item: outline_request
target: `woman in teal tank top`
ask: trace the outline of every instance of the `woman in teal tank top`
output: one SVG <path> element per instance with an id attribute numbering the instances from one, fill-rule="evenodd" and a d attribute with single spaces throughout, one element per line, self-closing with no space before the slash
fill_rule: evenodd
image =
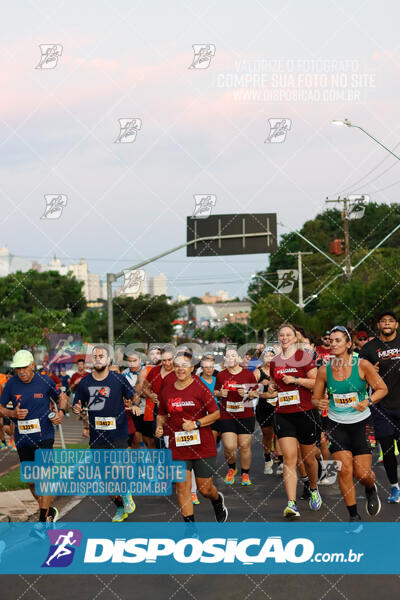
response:
<path id="1" fill-rule="evenodd" d="M 341 464 L 338 474 L 339 486 L 350 516 L 350 521 L 361 521 L 357 509 L 354 476 L 365 488 L 367 514 L 375 517 L 380 511 L 381 506 L 375 483 L 375 475 L 371 468 L 372 460 L 367 428 L 371 425 L 370 406 L 380 401 L 387 393 L 386 385 L 370 363 L 353 355 L 351 336 L 345 327 L 337 326 L 330 331 L 331 353 L 334 357 L 326 366 L 322 366 L 318 372 L 313 395 L 313 403 L 320 410 L 328 410 L 328 419 L 327 432 L 333 459 Z M 367 384 L 375 391 L 368 397 Z"/>

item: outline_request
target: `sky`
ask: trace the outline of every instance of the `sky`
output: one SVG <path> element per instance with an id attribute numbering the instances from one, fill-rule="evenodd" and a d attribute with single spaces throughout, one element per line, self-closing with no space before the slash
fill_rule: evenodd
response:
<path id="1" fill-rule="evenodd" d="M 335 1 L 277 2 L 254 0 L 153 2 L 116 0 L 52 2 L 38 1 L 8 4 L 2 13 L 0 125 L 1 168 L 0 187 L 0 245 L 8 245 L 10 252 L 46 263 L 54 254 L 68 264 L 87 257 L 92 273 L 117 272 L 186 241 L 186 217 L 194 214 L 194 195 L 210 194 L 216 197 L 211 214 L 277 213 L 280 234 L 296 229 L 325 208 L 325 198 L 345 193 L 364 193 L 377 202 L 396 202 L 400 184 L 400 164 L 359 129 L 331 126 L 332 119 L 350 119 L 393 149 L 399 141 L 398 109 L 400 56 L 398 30 L 399 9 L 397 2 Z M 189 258 L 183 249 L 146 267 L 147 277 L 163 272 L 168 276 L 168 294 L 193 296 L 226 288 L 231 296 L 245 296 L 251 275 L 267 265 L 268 254 Z M 120 119 L 141 119 L 135 140 L 119 144 Z M 63 195 L 65 204 L 58 219 L 43 218 L 47 195 Z M 195 45 L 211 45 L 212 56 L 206 68 L 191 68 Z M 39 68 L 42 44 L 57 45 L 58 57 L 54 68 Z M 288 119 L 285 139 L 271 137 L 270 119 Z"/>

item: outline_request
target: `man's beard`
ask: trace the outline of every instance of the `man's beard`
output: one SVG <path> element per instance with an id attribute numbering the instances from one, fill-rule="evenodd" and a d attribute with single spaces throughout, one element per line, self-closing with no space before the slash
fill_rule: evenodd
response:
<path id="1" fill-rule="evenodd" d="M 100 373 L 106 370 L 107 366 L 108 365 L 97 365 L 99 366 L 94 365 L 94 367 L 93 367 L 96 372 Z"/>
<path id="2" fill-rule="evenodd" d="M 381 335 L 385 337 L 389 337 L 393 335 L 396 331 L 395 327 L 388 332 L 388 330 L 382 330 L 380 331 Z"/>

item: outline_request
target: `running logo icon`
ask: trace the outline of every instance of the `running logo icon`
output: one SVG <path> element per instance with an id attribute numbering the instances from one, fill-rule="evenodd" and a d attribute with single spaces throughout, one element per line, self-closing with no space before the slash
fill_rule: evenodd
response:
<path id="1" fill-rule="evenodd" d="M 75 548 L 80 546 L 82 539 L 82 534 L 80 530 L 61 530 L 48 530 L 47 532 L 50 542 L 50 546 L 48 554 L 44 562 L 41 566 L 44 567 L 51 567 L 56 568 L 69 566 L 73 560 L 75 552 Z"/>
<path id="2" fill-rule="evenodd" d="M 125 294 L 136 294 L 141 291 L 145 292 L 144 291 L 146 276 L 144 270 L 141 269 L 137 270 L 131 270 L 125 271 L 124 276 L 124 283 L 121 292 Z"/>
<path id="3" fill-rule="evenodd" d="M 62 194 L 48 194 L 44 196 L 46 203 L 45 211 L 41 217 L 41 219 L 51 220 L 58 219 L 61 217 L 64 208 L 67 204 L 67 196 Z"/>
<path id="4" fill-rule="evenodd" d="M 110 395 L 110 387 L 106 386 L 89 386 L 88 389 L 89 389 L 90 397 L 88 403 L 88 410 L 93 411 L 99 411 L 104 408 L 106 399 L 108 399 Z"/>
<path id="5" fill-rule="evenodd" d="M 203 194 L 201 195 L 194 195 L 195 205 L 194 212 L 191 218 L 208 218 L 211 214 L 212 209 L 216 204 L 216 196 L 211 194 Z"/>
<path id="6" fill-rule="evenodd" d="M 41 54 L 41 57 L 39 62 L 35 69 L 54 69 L 57 65 L 58 59 L 62 54 L 63 46 L 59 44 L 40 44 L 39 46 Z"/>
<path id="7" fill-rule="evenodd" d="M 194 44 L 192 46 L 194 53 L 192 64 L 187 68 L 192 69 L 207 69 L 211 62 L 212 57 L 215 56 L 216 48 L 215 44 Z"/>
<path id="8" fill-rule="evenodd" d="M 284 119 L 268 119 L 270 129 L 269 134 L 264 143 L 281 143 L 285 141 L 287 133 L 291 128 L 291 119 L 282 118 Z"/>
<path id="9" fill-rule="evenodd" d="M 133 143 L 136 139 L 137 133 L 141 128 L 142 124 L 142 120 L 138 118 L 123 118 L 119 119 L 120 131 L 117 138 L 114 143 Z"/>

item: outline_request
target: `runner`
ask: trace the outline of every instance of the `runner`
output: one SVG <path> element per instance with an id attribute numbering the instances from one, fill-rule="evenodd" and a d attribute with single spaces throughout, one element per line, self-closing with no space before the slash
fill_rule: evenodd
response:
<path id="1" fill-rule="evenodd" d="M 91 449 L 126 449 L 128 445 L 128 424 L 125 412 L 124 397 L 128 402 L 134 398 L 134 390 L 125 377 L 121 374 L 110 370 L 111 357 L 106 346 L 98 345 L 93 348 L 92 354 L 93 364 L 93 372 L 83 377 L 77 386 L 74 400 L 73 411 L 78 414 L 82 411 L 82 406 L 87 406 L 89 418 L 90 436 L 89 444 Z M 111 497 L 117 509 L 112 522 L 122 522 L 135 510 L 136 506 L 133 497 L 129 494 L 124 496 Z"/>
<path id="2" fill-rule="evenodd" d="M 149 351 L 149 358 L 148 365 L 153 366 L 159 365 L 161 362 L 161 347 L 159 346 L 152 346 Z"/>
<path id="3" fill-rule="evenodd" d="M 145 366 L 142 364 L 140 354 L 134 351 L 129 353 L 127 360 L 129 367 L 122 372 L 127 379 L 135 391 L 134 403 L 139 407 L 140 412 L 137 416 L 133 416 L 133 420 L 136 432 L 135 444 L 134 448 L 139 448 L 140 443 L 143 441 L 147 448 L 155 449 L 155 442 L 153 436 L 153 425 L 152 421 L 144 421 L 144 416 L 146 401 L 146 397 L 142 395 L 143 387 L 147 372 Z"/>
<path id="4" fill-rule="evenodd" d="M 89 371 L 85 370 L 85 360 L 79 358 L 76 362 L 78 370 L 71 376 L 69 385 L 70 385 L 71 392 L 75 393 L 77 387 L 81 380 L 88 375 L 89 375 Z M 80 416 L 83 422 L 83 428 L 82 437 L 89 437 L 89 425 L 88 418 L 86 410 L 82 410 Z"/>
<path id="5" fill-rule="evenodd" d="M 360 352 L 360 357 L 366 359 L 376 367 L 387 386 L 388 393 L 377 406 L 373 407 L 371 411 L 375 432 L 375 436 L 381 446 L 385 471 L 391 487 L 387 502 L 392 503 L 400 503 L 400 494 L 397 471 L 397 461 L 395 453 L 395 441 L 400 442 L 400 371 L 399 367 L 400 345 L 400 336 L 398 332 L 398 322 L 394 311 L 387 310 L 378 316 L 377 325 L 379 336 L 363 346 Z"/>
<path id="6" fill-rule="evenodd" d="M 215 365 L 214 358 L 209 355 L 205 355 L 201 361 L 201 373 L 200 378 L 214 396 L 219 410 L 219 403 L 218 399 L 214 395 L 214 390 L 216 382 L 216 374 L 219 374 L 215 370 Z M 220 420 L 218 419 L 211 424 L 211 429 L 212 429 L 215 441 L 217 444 L 217 440 L 221 435 Z"/>
<path id="7" fill-rule="evenodd" d="M 4 428 L 5 423 L 3 418 L 0 418 L 0 450 L 5 449 L 5 451 L 8 447 L 5 439 Z M 3 390 L 8 380 L 6 374 L 0 373 L 0 397 L 1 395 Z M 8 421 L 7 425 L 9 423 L 9 419 Z"/>
<path id="8" fill-rule="evenodd" d="M 228 511 L 225 506 L 223 494 L 217 490 L 212 480 L 212 476 L 216 469 L 216 446 L 210 425 L 220 417 L 217 405 L 211 392 L 197 377 L 193 377 L 192 356 L 188 351 L 175 356 L 175 367 L 176 381 L 171 385 L 165 386 L 160 397 L 159 412 L 157 418 L 156 437 L 161 438 L 165 434 L 169 436 L 169 447 L 172 452 L 173 460 L 186 460 L 186 482 L 176 482 L 177 496 L 183 520 L 188 523 L 194 523 L 193 503 L 191 496 L 191 471 L 194 471 L 198 491 L 206 498 L 211 500 L 217 522 L 226 522 L 228 515 Z"/>
<path id="9" fill-rule="evenodd" d="M 375 482 L 375 475 L 371 468 L 372 458 L 367 429 L 370 422 L 370 406 L 380 401 L 387 393 L 387 386 L 370 363 L 353 355 L 351 335 L 345 327 L 337 326 L 331 330 L 330 339 L 331 351 L 335 357 L 327 364 L 319 369 L 314 389 L 313 402 L 321 410 L 328 408 L 328 435 L 331 442 L 330 450 L 335 461 L 340 461 L 341 467 L 338 473 L 339 486 L 350 516 L 350 521 L 361 521 L 357 510 L 356 495 L 353 476 L 355 476 L 365 488 L 367 514 L 375 517 L 380 511 L 381 506 Z M 369 397 L 367 393 L 367 382 L 375 392 Z M 328 396 L 324 396 L 326 387 Z"/>
<path id="10" fill-rule="evenodd" d="M 278 438 L 283 456 L 284 469 L 283 474 L 288 503 L 283 513 L 285 517 L 299 517 L 300 513 L 296 504 L 297 473 L 296 468 L 298 452 L 298 444 L 309 481 L 311 496 L 309 500 L 310 509 L 315 511 L 320 509 L 322 502 L 317 486 L 318 472 L 318 466 L 316 458 L 317 416 L 311 401 L 311 391 L 314 385 L 317 372 L 314 361 L 308 352 L 297 349 L 296 329 L 291 324 L 283 324 L 279 330 L 279 339 L 282 350 L 281 354 L 274 358 L 270 364 L 270 371 L 271 383 L 276 383 L 278 394 L 278 400 L 274 417 L 274 424 L 275 432 Z"/>
<path id="11" fill-rule="evenodd" d="M 228 470 L 225 480 L 226 484 L 233 485 L 237 474 L 236 461 L 236 454 L 239 449 L 241 471 L 241 485 L 251 485 L 249 474 L 252 458 L 251 445 L 255 424 L 254 411 L 250 400 L 257 396 L 257 392 L 250 387 L 257 388 L 257 381 L 253 373 L 239 365 L 240 359 L 238 352 L 234 349 L 228 349 L 225 356 L 226 368 L 217 375 L 214 394 L 220 401 L 220 412 L 222 441 L 224 448 L 224 452 L 228 465 Z"/>
<path id="12" fill-rule="evenodd" d="M 317 345 L 315 349 L 318 355 L 318 358 L 321 362 L 321 364 L 325 364 L 328 359 L 329 361 L 330 349 L 330 330 L 326 330 L 321 338 L 322 345 Z"/>
<path id="13" fill-rule="evenodd" d="M 144 416 L 144 420 L 151 421 L 153 433 L 154 432 L 156 423 L 155 419 L 158 413 L 158 406 L 160 389 L 164 379 L 170 374 L 174 381 L 174 348 L 171 346 L 165 346 L 161 353 L 161 364 L 153 367 L 149 372 L 143 384 L 143 388 L 146 395 L 146 403 Z M 157 440 L 157 447 L 162 448 L 164 447 L 162 440 Z"/>
<path id="14" fill-rule="evenodd" d="M 254 372 L 255 377 L 259 384 L 263 385 L 263 391 L 258 394 L 259 400 L 256 409 L 256 418 L 260 426 L 262 433 L 262 440 L 264 452 L 264 475 L 273 474 L 272 444 L 273 440 L 273 418 L 277 395 L 276 389 L 270 385 L 270 362 L 276 355 L 275 349 L 270 345 L 262 352 L 261 357 L 263 361 L 263 367 L 256 368 Z M 275 402 L 270 402 L 274 400 L 275 398 Z"/>
<path id="15" fill-rule="evenodd" d="M 16 370 L 16 374 L 7 383 L 0 398 L 0 415 L 16 420 L 15 435 L 15 440 L 20 462 L 34 461 L 36 449 L 52 449 L 54 442 L 54 426 L 61 424 L 68 402 L 66 395 L 58 389 L 49 377 L 35 372 L 35 363 L 32 353 L 26 350 L 20 350 L 14 355 L 11 366 Z M 39 507 L 39 522 L 34 525 L 32 534 L 42 539 L 46 538 L 46 528 L 58 518 L 58 510 L 51 505 L 52 496 L 37 496 L 34 487 L 34 483 L 29 483 L 29 488 Z M 51 400 L 58 400 L 60 408 L 56 413 L 50 410 Z M 5 407 L 10 404 L 14 405 L 12 409 Z"/>

